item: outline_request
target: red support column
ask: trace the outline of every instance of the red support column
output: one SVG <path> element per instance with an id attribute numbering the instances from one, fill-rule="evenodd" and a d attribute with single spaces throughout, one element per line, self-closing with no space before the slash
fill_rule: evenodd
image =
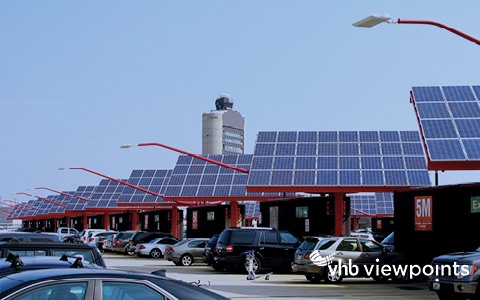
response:
<path id="1" fill-rule="evenodd" d="M 343 223 L 344 206 L 343 201 L 343 193 L 336 193 L 334 194 L 335 200 L 334 204 L 335 218 L 335 236 L 339 236 L 343 235 L 344 232 Z"/>
<path id="2" fill-rule="evenodd" d="M 138 211 L 133 211 L 131 212 L 132 216 L 132 229 L 130 230 L 137 231 L 138 229 L 137 224 L 139 220 L 138 213 Z"/>
<path id="3" fill-rule="evenodd" d="M 88 225 L 88 217 L 85 213 L 83 216 L 83 229 L 87 229 L 89 228 Z"/>
<path id="4" fill-rule="evenodd" d="M 110 230 L 110 213 L 105 213 L 104 216 L 104 227 L 106 230 Z"/>
<path id="5" fill-rule="evenodd" d="M 179 212 L 176 205 L 172 207 L 171 216 L 171 234 L 178 238 L 178 222 L 179 218 L 178 216 Z"/>
<path id="6" fill-rule="evenodd" d="M 357 230 L 358 220 L 359 219 L 355 216 L 353 216 L 353 230 Z"/>
<path id="7" fill-rule="evenodd" d="M 231 206 L 230 213 L 231 223 L 231 227 L 237 227 L 238 213 L 238 202 L 236 201 L 230 201 L 230 208 Z"/>

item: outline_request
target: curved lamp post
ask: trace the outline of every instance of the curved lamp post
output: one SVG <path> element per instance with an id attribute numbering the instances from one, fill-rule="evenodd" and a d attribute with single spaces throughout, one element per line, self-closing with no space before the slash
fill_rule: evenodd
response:
<path id="1" fill-rule="evenodd" d="M 240 172 L 249 174 L 248 170 L 242 168 L 238 168 L 230 165 L 219 162 L 202 156 L 194 154 L 178 149 L 165 145 L 158 143 L 143 143 L 141 144 L 136 145 L 130 144 L 125 144 L 120 146 L 120 148 L 128 148 L 136 146 L 158 146 L 171 150 L 202 160 L 221 166 L 227 168 L 233 169 Z"/>
<path id="2" fill-rule="evenodd" d="M 58 205 L 63 207 L 66 208 L 66 205 L 61 204 L 38 196 L 34 196 L 27 193 L 19 192 L 21 193 L 17 193 L 17 194 L 21 194 L 26 195 L 31 197 L 35 197 L 42 200 Z"/>
<path id="3" fill-rule="evenodd" d="M 66 196 L 78 198 L 82 200 L 89 201 L 89 199 L 79 196 L 77 196 L 66 193 L 54 190 L 49 188 L 43 187 L 38 187 L 34 189 L 43 189 L 47 190 L 64 195 Z"/>
<path id="4" fill-rule="evenodd" d="M 144 192 L 152 195 L 158 197 L 164 198 L 165 197 L 161 195 L 151 191 L 145 189 L 138 186 L 133 185 L 127 182 L 122 181 L 93 171 L 85 168 L 69 168 L 67 169 L 76 170 L 83 170 L 91 173 L 108 179 L 133 188 Z M 180 204 L 189 205 L 193 205 L 198 203 L 192 202 L 187 202 L 172 200 L 172 202 L 175 202 Z M 57 168 L 60 170 L 65 170 L 65 168 Z M 211 204 L 213 203 L 208 203 Z"/>
<path id="5" fill-rule="evenodd" d="M 374 14 L 353 24 L 353 26 L 358 27 L 364 27 L 368 28 L 372 27 L 381 23 L 398 24 L 415 24 L 432 25 L 441 28 L 445 29 L 474 43 L 480 46 L 480 39 L 474 37 L 459 30 L 446 25 L 439 22 L 430 20 L 412 19 L 400 19 L 400 18 L 395 21 L 390 15 L 386 14 Z"/>
<path id="6" fill-rule="evenodd" d="M 20 208 L 16 206 L 12 205 L 2 202 L 0 202 L 0 203 L 14 208 L 27 212 L 29 212 L 28 210 Z"/>
<path id="7" fill-rule="evenodd" d="M 15 203 L 21 205 L 34 209 L 39 210 L 39 208 L 25 204 L 26 203 L 22 203 L 11 200 L 4 200 L 2 201 L 7 201 Z"/>

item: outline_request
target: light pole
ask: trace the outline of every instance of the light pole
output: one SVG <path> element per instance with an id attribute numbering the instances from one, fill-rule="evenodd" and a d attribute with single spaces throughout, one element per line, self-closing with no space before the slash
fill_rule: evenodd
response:
<path id="1" fill-rule="evenodd" d="M 34 189 L 44 189 L 57 193 L 67 196 L 72 197 L 78 198 L 82 200 L 89 201 L 89 199 L 79 196 L 77 196 L 66 193 L 54 190 L 49 188 L 43 187 L 38 187 Z"/>
<path id="2" fill-rule="evenodd" d="M 158 146 L 178 152 L 199 159 L 218 165 L 227 168 L 233 169 L 240 172 L 249 174 L 248 170 L 242 168 L 238 168 L 230 165 L 219 162 L 202 156 L 194 154 L 178 149 L 165 145 L 158 143 L 143 143 L 141 144 L 136 145 L 130 144 L 125 144 L 120 146 L 120 148 L 128 148 L 136 146 Z"/>
<path id="3" fill-rule="evenodd" d="M 6 201 L 12 202 L 14 203 L 28 207 L 34 209 L 39 210 L 39 208 L 25 204 L 26 203 L 22 203 L 11 200 L 3 200 Z"/>
<path id="4" fill-rule="evenodd" d="M 58 205 L 63 207 L 66 208 L 66 205 L 61 204 L 38 196 L 34 196 L 27 193 L 19 192 L 21 193 L 17 193 L 17 194 L 21 194 L 26 195 L 31 197 L 35 197 L 42 200 Z"/>
<path id="5" fill-rule="evenodd" d="M 445 29 L 474 43 L 480 46 L 480 39 L 476 38 L 457 29 L 451 27 L 439 22 L 430 20 L 414 19 L 400 19 L 400 18 L 395 21 L 390 15 L 386 14 L 374 14 L 353 24 L 353 26 L 358 27 L 364 27 L 368 28 L 372 27 L 381 23 L 398 24 L 415 24 L 432 25 L 441 28 Z"/>
<path id="6" fill-rule="evenodd" d="M 16 206 L 12 205 L 2 202 L 0 202 L 0 203 L 14 208 L 27 212 L 29 212 L 28 210 L 20 208 Z"/>

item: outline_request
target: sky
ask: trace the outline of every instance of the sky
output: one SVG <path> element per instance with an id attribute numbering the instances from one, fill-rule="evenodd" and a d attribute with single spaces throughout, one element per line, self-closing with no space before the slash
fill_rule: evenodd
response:
<path id="1" fill-rule="evenodd" d="M 258 131 L 310 131 L 419 130 L 413 106 L 409 101 L 409 92 L 413 86 L 479 85 L 480 46 L 442 29 L 427 25 L 381 24 L 372 28 L 355 28 L 352 24 L 372 14 L 388 14 L 395 18 L 436 20 L 480 38 L 480 2 L 476 1 L 338 1 L 314 0 L 296 1 L 271 0 L 213 1 L 117 1 L 0 1 L 0 198 L 22 201 L 34 199 L 17 193 L 24 192 L 44 197 L 53 193 L 46 190 L 26 190 L 41 187 L 62 191 L 75 191 L 79 186 L 100 184 L 101 177 L 81 170 L 58 171 L 58 168 L 86 168 L 117 179 L 126 179 L 134 169 L 173 169 L 179 154 L 160 147 L 137 147 L 122 150 L 119 145 L 157 142 L 197 154 L 202 150 L 202 113 L 215 109 L 215 101 L 221 93 L 231 94 L 235 107 L 246 119 L 246 153 L 252 153 Z M 440 185 L 480 181 L 478 171 L 447 171 L 439 175 Z"/>

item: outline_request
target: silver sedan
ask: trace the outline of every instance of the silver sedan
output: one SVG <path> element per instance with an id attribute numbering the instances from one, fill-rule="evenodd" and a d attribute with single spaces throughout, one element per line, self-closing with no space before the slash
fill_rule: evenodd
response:
<path id="1" fill-rule="evenodd" d="M 189 266 L 195 262 L 203 262 L 203 253 L 205 249 L 206 244 L 211 239 L 207 238 L 192 238 L 190 239 L 186 239 L 180 242 L 175 245 L 168 247 L 165 252 L 165 259 L 174 263 L 179 266 Z"/>
<path id="2" fill-rule="evenodd" d="M 178 240 L 171 238 L 158 238 L 146 243 L 137 245 L 135 252 L 138 256 L 149 256 L 153 258 L 161 258 L 165 252 L 165 247 L 173 245 L 179 242 Z"/>

